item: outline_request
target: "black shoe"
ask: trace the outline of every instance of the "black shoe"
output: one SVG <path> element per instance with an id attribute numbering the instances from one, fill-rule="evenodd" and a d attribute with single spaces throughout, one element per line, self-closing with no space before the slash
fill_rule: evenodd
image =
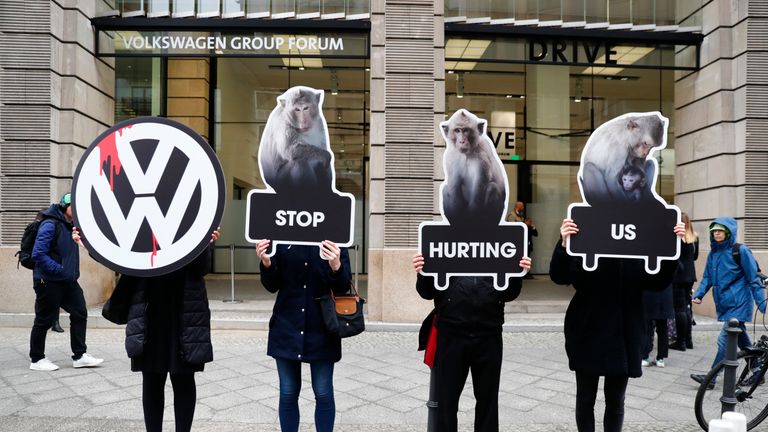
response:
<path id="1" fill-rule="evenodd" d="M 669 349 L 680 351 L 686 351 L 686 346 L 682 344 L 675 343 L 670 345 L 669 344 Z"/>
<path id="2" fill-rule="evenodd" d="M 52 331 L 60 333 L 63 333 L 64 331 L 60 324 L 58 320 L 57 320 L 52 324 L 51 329 Z"/>
<path id="3" fill-rule="evenodd" d="M 690 377 L 695 381 L 699 383 L 703 383 L 705 378 L 705 375 L 695 374 L 691 374 Z M 715 383 L 711 381 L 707 384 L 707 389 L 712 389 L 715 387 Z"/>
<path id="4" fill-rule="evenodd" d="M 693 345 L 692 342 L 686 342 L 686 344 L 685 345 L 687 349 L 693 349 Z"/>

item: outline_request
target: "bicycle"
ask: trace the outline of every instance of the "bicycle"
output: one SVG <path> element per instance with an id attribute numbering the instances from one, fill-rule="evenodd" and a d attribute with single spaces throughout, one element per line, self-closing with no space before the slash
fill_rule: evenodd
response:
<path id="1" fill-rule="evenodd" d="M 735 411 L 743 413 L 747 418 L 747 430 L 753 429 L 768 417 L 768 387 L 765 383 L 768 369 L 768 336 L 764 335 L 753 346 L 739 352 L 737 357 L 736 382 L 734 395 L 736 400 Z M 708 431 L 708 420 L 721 418 L 721 406 L 722 387 L 716 384 L 716 380 L 726 366 L 721 362 L 708 372 L 697 391 L 694 408 L 697 421 L 704 431 Z"/>

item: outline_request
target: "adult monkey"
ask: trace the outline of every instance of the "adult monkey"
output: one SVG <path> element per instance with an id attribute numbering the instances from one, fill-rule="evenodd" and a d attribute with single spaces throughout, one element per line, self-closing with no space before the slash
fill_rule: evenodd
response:
<path id="1" fill-rule="evenodd" d="M 262 136 L 260 152 L 260 161 L 265 181 L 277 191 L 294 191 L 301 189 L 332 190 L 332 177 L 331 154 L 328 143 L 326 122 L 322 115 L 321 107 L 324 93 L 301 85 L 290 89 L 277 98 L 278 103 L 269 117 Z"/>
<path id="2" fill-rule="evenodd" d="M 461 108 L 447 121 L 441 123 L 441 131 L 446 143 L 446 149 L 443 160 L 446 179 L 442 189 L 442 203 L 444 215 L 452 225 L 464 225 L 486 223 L 498 224 L 503 217 L 507 195 L 507 186 L 502 165 L 495 152 L 494 146 L 485 135 L 486 121 Z"/>
<path id="3" fill-rule="evenodd" d="M 646 159 L 653 148 L 663 146 L 667 120 L 657 113 L 650 113 L 618 117 L 600 126 L 590 137 L 583 154 L 580 177 L 584 199 L 591 205 L 596 205 L 633 200 L 624 193 L 622 185 L 617 180 L 626 164 L 634 166 L 645 172 L 646 183 L 641 196 L 642 200 L 653 199 L 651 188 L 655 174 L 654 164 Z"/>

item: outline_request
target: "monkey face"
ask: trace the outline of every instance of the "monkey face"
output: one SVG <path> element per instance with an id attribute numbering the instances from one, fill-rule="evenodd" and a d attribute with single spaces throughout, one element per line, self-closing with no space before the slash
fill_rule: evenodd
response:
<path id="1" fill-rule="evenodd" d="M 622 184 L 625 191 L 630 191 L 640 186 L 640 176 L 638 175 L 626 174 L 622 176 Z"/>
<path id="2" fill-rule="evenodd" d="M 457 150 L 463 153 L 468 153 L 471 149 L 472 145 L 475 141 L 476 137 L 475 136 L 474 129 L 467 127 L 457 127 L 452 130 L 451 131 Z"/>
<path id="3" fill-rule="evenodd" d="M 310 129 L 317 111 L 316 107 L 307 102 L 299 102 L 294 105 L 290 115 L 291 115 L 294 127 L 301 132 L 305 132 Z"/>

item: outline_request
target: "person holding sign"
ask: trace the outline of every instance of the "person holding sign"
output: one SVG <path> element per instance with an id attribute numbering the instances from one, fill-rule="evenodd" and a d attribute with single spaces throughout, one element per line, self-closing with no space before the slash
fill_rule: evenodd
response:
<path id="1" fill-rule="evenodd" d="M 572 256 L 567 253 L 566 248 L 569 237 L 578 235 L 579 229 L 572 219 L 564 219 L 560 228 L 561 240 L 555 247 L 550 265 L 550 276 L 553 282 L 562 285 L 572 285 L 576 291 L 567 309 L 564 325 L 566 351 L 569 359 L 569 368 L 575 372 L 577 389 L 575 418 L 579 432 L 593 432 L 595 428 L 594 407 L 597 395 L 599 376 L 605 377 L 604 393 L 606 406 L 603 423 L 605 432 L 617 432 L 622 430 L 624 414 L 624 400 L 628 379 L 642 376 L 641 362 L 647 337 L 645 320 L 643 316 L 643 289 L 662 290 L 671 283 L 677 265 L 676 261 L 664 260 L 657 274 L 646 273 L 643 260 L 624 258 L 602 258 L 596 270 L 588 271 L 584 269 L 582 256 Z M 674 225 L 674 233 L 681 239 L 685 234 L 685 227 L 682 222 Z"/>
<path id="2" fill-rule="evenodd" d="M 332 290 L 337 294 L 347 293 L 351 285 L 351 272 L 347 248 L 340 248 L 336 243 L 326 240 L 321 243 L 319 255 L 317 246 L 279 244 L 273 257 L 268 256 L 271 240 L 261 240 L 256 243 L 256 250 L 261 262 L 261 282 L 268 291 L 277 295 L 269 325 L 267 354 L 275 359 L 279 378 L 279 421 L 283 432 L 298 432 L 300 416 L 298 402 L 301 385 L 301 363 L 309 363 L 312 383 L 316 403 L 314 417 L 317 432 L 332 432 L 335 420 L 335 401 L 333 387 L 334 364 L 341 359 L 341 339 L 327 331 L 323 322 L 320 307 L 316 299 Z"/>
<path id="3" fill-rule="evenodd" d="M 447 290 L 438 290 L 435 285 L 434 277 L 420 274 L 424 266 L 424 257 L 420 253 L 413 256 L 413 266 L 417 274 L 416 290 L 425 300 L 434 300 L 435 305 L 437 340 L 434 364 L 438 397 L 436 430 L 440 432 L 453 432 L 457 430 L 457 415 L 459 399 L 468 375 L 471 370 L 476 401 L 475 418 L 475 431 L 498 431 L 498 396 L 502 357 L 502 325 L 504 321 L 504 304 L 518 297 L 522 286 L 522 278 L 512 278 L 504 291 L 495 290 L 493 277 L 451 276 Z M 523 257 L 518 264 L 526 271 L 531 269 L 531 258 Z"/>
<path id="4" fill-rule="evenodd" d="M 190 431 L 193 421 L 196 402 L 196 385 L 193 373 L 203 371 L 205 363 L 213 361 L 213 352 L 210 333 L 210 313 L 204 277 L 210 269 L 212 249 L 210 245 L 192 261 L 179 269 L 163 275 L 147 277 L 122 274 L 115 290 L 126 290 L 131 300 L 127 318 L 125 346 L 133 372 L 142 372 L 142 401 L 145 425 L 148 432 L 161 432 L 165 406 L 164 395 L 165 383 L 169 373 L 173 389 L 176 432 Z M 217 228 L 211 235 L 211 244 L 219 238 L 219 232 Z"/>

